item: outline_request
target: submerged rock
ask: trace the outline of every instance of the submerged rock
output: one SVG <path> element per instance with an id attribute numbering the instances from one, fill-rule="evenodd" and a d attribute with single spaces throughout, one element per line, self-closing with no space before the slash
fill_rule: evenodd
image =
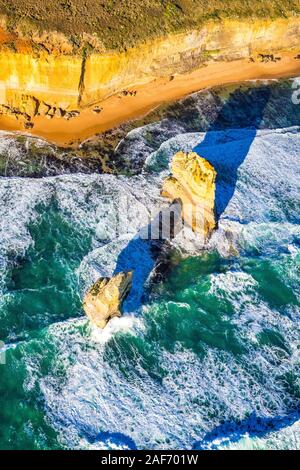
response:
<path id="1" fill-rule="evenodd" d="M 172 176 L 168 177 L 164 182 L 162 191 L 162 195 L 173 201 L 178 200 L 182 203 L 182 215 L 183 221 L 205 240 L 216 226 L 215 209 L 216 172 L 212 165 L 207 161 L 194 152 L 187 153 L 179 152 L 174 155 L 171 166 Z"/>
<path id="2" fill-rule="evenodd" d="M 129 271 L 130 272 L 121 272 L 110 278 L 100 278 L 88 291 L 85 296 L 83 304 L 84 310 L 90 321 L 96 326 L 103 329 L 111 318 L 116 317 L 120 317 L 121 313 L 120 309 L 131 288 L 133 272 Z"/>

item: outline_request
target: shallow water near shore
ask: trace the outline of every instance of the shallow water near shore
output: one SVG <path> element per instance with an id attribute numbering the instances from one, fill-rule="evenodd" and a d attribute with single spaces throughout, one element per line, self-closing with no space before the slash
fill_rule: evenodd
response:
<path id="1" fill-rule="evenodd" d="M 38 179 L 0 178 L 0 240 L 0 338 L 5 344 L 6 365 L 0 365 L 0 448 L 42 448 L 143 449 L 300 448 L 299 419 L 300 389 L 299 349 L 300 343 L 299 315 L 300 309 L 299 269 L 300 220 L 299 176 L 300 128 L 281 111 L 283 128 L 218 128 L 215 121 L 206 132 L 180 132 L 165 139 L 158 148 L 148 154 L 141 174 L 134 176 L 91 175 L 75 174 Z M 168 172 L 168 163 L 176 150 L 194 150 L 209 160 L 218 170 L 218 201 L 219 225 L 206 250 L 178 257 L 164 280 L 150 288 L 142 286 L 154 265 L 147 249 L 131 256 L 141 282 L 125 306 L 125 315 L 120 319 L 114 319 L 103 332 L 91 328 L 84 315 L 81 303 L 82 294 L 98 275 L 111 275 L 122 252 L 143 222 L 146 213 L 157 210 L 165 204 L 160 195 L 161 180 Z M 131 223 L 127 234 L 115 233 L 114 209 L 125 195 L 128 199 Z M 145 128 L 134 132 L 145 134 Z"/>

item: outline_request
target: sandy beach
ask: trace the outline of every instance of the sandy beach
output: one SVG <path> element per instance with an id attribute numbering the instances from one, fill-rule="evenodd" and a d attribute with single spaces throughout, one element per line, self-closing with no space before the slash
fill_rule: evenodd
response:
<path id="1" fill-rule="evenodd" d="M 228 62 L 215 62 L 187 74 L 158 79 L 146 84 L 132 87 L 130 91 L 135 93 L 125 95 L 120 93 L 110 97 L 99 103 L 93 103 L 91 107 L 80 110 L 80 115 L 70 120 L 59 118 L 48 119 L 43 116 L 38 116 L 32 119 L 34 126 L 29 133 L 25 131 L 22 124 L 14 118 L 0 115 L 0 126 L 1 130 L 17 131 L 42 137 L 51 142 L 63 147 L 75 147 L 88 138 L 94 135 L 116 127 L 127 121 L 143 117 L 157 106 L 180 99 L 199 90 L 221 85 L 240 82 L 248 80 L 277 79 L 275 78 L 294 77 L 300 75 L 300 60 L 296 58 L 297 52 L 280 53 L 281 60 L 274 62 L 249 61 L 245 59 Z M 96 105 L 101 108 L 101 112 L 96 114 L 93 110 Z"/>

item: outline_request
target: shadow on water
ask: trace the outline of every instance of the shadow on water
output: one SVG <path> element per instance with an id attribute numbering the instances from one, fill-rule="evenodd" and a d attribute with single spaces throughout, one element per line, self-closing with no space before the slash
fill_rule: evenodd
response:
<path id="1" fill-rule="evenodd" d="M 265 108 L 270 98 L 270 88 L 268 86 L 250 89 L 246 99 L 244 94 L 241 101 L 241 91 L 237 90 L 231 94 L 228 100 L 221 109 L 217 117 L 210 126 L 203 141 L 193 149 L 197 153 L 206 159 L 213 165 L 217 172 L 216 189 L 216 211 L 218 220 L 226 208 L 234 193 L 238 176 L 238 170 L 240 166 L 244 161 L 247 155 L 262 121 Z"/>
<path id="2" fill-rule="evenodd" d="M 261 438 L 266 437 L 269 433 L 278 431 L 292 425 L 299 420 L 300 417 L 299 412 L 294 411 L 285 416 L 267 417 L 260 417 L 254 412 L 246 419 L 239 422 L 234 422 L 230 421 L 218 426 L 214 429 L 206 434 L 202 440 L 194 443 L 192 447 L 195 450 L 207 450 L 205 449 L 217 450 L 220 445 L 220 439 L 224 439 L 224 445 L 229 444 L 236 443 L 246 435 L 252 438 Z M 213 441 L 217 441 L 215 445 Z"/>
<path id="3" fill-rule="evenodd" d="M 207 131 L 204 140 L 193 149 L 197 153 L 208 160 L 215 168 L 217 172 L 216 191 L 216 205 L 217 219 L 223 213 L 234 193 L 238 175 L 238 169 L 245 159 L 262 121 L 264 111 L 270 97 L 270 90 L 268 86 L 250 89 L 246 99 L 243 94 L 242 106 L 241 110 L 241 91 L 237 90 L 232 93 Z M 166 243 L 155 243 L 149 239 L 142 239 L 138 232 L 128 243 L 118 256 L 114 274 L 124 271 L 134 270 L 133 287 L 124 306 L 124 311 L 136 308 L 140 303 L 143 293 L 143 287 L 155 265 L 157 259 Z M 157 223 L 154 219 L 142 229 L 148 231 L 150 226 Z"/>
<path id="4" fill-rule="evenodd" d="M 123 312 L 135 310 L 141 303 L 144 293 L 144 286 L 150 274 L 154 268 L 155 262 L 155 258 L 152 252 L 152 244 L 150 240 L 144 240 L 139 237 L 138 233 L 134 238 L 132 238 L 118 256 L 115 269 L 113 275 L 123 272 L 133 271 L 132 287 L 128 296 L 123 305 Z"/>
<path id="5" fill-rule="evenodd" d="M 115 269 L 113 275 L 123 272 L 133 271 L 133 280 L 131 290 L 123 306 L 123 311 L 131 311 L 139 306 L 145 293 L 144 286 L 151 274 L 152 279 L 157 281 L 156 276 L 161 277 L 168 261 L 169 247 L 168 241 L 173 238 L 181 229 L 181 204 L 176 202 L 160 210 L 155 217 L 141 228 L 120 253 L 117 259 Z"/>
<path id="6" fill-rule="evenodd" d="M 137 450 L 137 446 L 132 438 L 122 433 L 115 432 L 100 432 L 96 437 L 87 435 L 88 441 L 92 444 L 104 444 L 113 448 L 117 447 L 124 450 Z"/>

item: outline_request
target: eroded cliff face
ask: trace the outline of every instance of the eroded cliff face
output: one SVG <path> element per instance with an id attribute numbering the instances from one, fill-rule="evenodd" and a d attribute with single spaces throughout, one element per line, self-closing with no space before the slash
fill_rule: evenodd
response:
<path id="1" fill-rule="evenodd" d="M 209 22 L 206 26 L 198 31 L 170 36 L 163 40 L 157 40 L 121 54 L 101 55 L 91 55 L 86 62 L 85 68 L 84 87 L 82 98 L 82 105 L 87 104 L 95 100 L 100 100 L 117 91 L 161 77 L 168 76 L 179 73 L 185 73 L 202 66 L 211 61 L 221 60 L 228 61 L 295 48 L 299 46 L 300 24 L 300 18 L 286 20 L 280 19 L 273 21 L 258 21 L 250 23 L 235 21 L 224 21 L 220 23 Z"/>
<path id="2" fill-rule="evenodd" d="M 37 57 L 29 53 L 14 53 L 3 51 L 0 54 L 0 112 L 15 115 L 16 119 L 24 119 L 28 121 L 33 117 L 39 114 L 42 115 L 64 117 L 67 112 L 77 108 L 78 100 L 78 86 L 80 75 L 81 59 L 77 57 L 54 56 L 42 54 L 41 56 Z"/>
<path id="3" fill-rule="evenodd" d="M 296 16 L 286 19 L 277 19 L 273 21 L 247 21 L 226 20 L 219 22 L 209 22 L 199 30 L 170 36 L 163 39 L 157 39 L 123 52 L 101 53 L 91 53 L 90 49 L 81 51 L 81 55 L 70 55 L 28 50 L 16 53 L 6 48 L 0 49 L 0 113 L 11 116 L 24 121 L 26 127 L 31 128 L 31 118 L 39 115 L 51 118 L 56 117 L 70 119 L 76 116 L 81 109 L 93 105 L 115 93 L 134 93 L 134 86 L 152 81 L 160 77 L 170 77 L 171 81 L 174 74 L 185 73 L 203 66 L 213 61 L 229 61 L 244 58 L 256 57 L 260 54 L 268 54 L 294 50 L 299 46 L 300 18 Z M 102 111 L 96 108 L 95 113 Z"/>
<path id="4" fill-rule="evenodd" d="M 182 218 L 185 223 L 205 241 L 210 235 L 216 226 L 215 212 L 216 172 L 209 162 L 194 152 L 187 153 L 179 152 L 173 156 L 171 167 L 172 176 L 168 177 L 164 182 L 162 191 L 162 195 L 173 201 L 180 200 L 182 207 Z"/>

